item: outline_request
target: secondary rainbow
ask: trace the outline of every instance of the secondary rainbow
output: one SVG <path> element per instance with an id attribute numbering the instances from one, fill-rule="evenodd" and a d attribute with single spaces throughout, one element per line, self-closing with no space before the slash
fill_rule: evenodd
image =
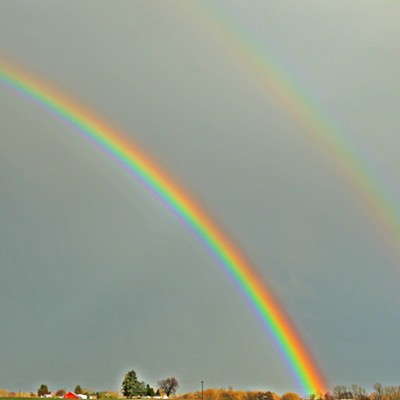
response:
<path id="1" fill-rule="evenodd" d="M 305 393 L 325 392 L 326 388 L 325 380 L 305 344 L 270 290 L 262 281 L 258 275 L 255 268 L 239 248 L 196 201 L 192 198 L 148 156 L 131 143 L 125 139 L 123 135 L 106 124 L 82 106 L 42 81 L 3 59 L 0 63 L 0 82 L 2 86 L 38 104 L 66 122 L 87 139 L 94 143 L 109 155 L 120 162 L 146 186 L 155 193 L 174 210 L 214 254 L 243 292 L 266 328 L 273 337 L 291 370 L 297 382 Z"/>
<path id="2" fill-rule="evenodd" d="M 265 45 L 253 38 L 238 25 L 224 10 L 218 3 L 205 0 L 180 3 L 179 10 L 185 9 L 190 12 L 189 18 L 197 18 L 201 15 L 201 27 L 205 29 L 207 34 L 219 39 L 222 47 L 229 52 L 238 63 L 243 65 L 256 82 L 261 91 L 265 91 L 278 102 L 301 128 L 301 134 L 308 136 L 312 142 L 329 155 L 336 166 L 336 171 L 342 175 L 382 234 L 387 238 L 385 245 L 391 244 L 388 256 L 395 265 L 399 265 L 400 255 L 399 249 L 400 239 L 400 210 L 392 196 L 381 185 L 371 170 L 362 159 L 349 138 L 345 133 L 307 93 L 286 71 L 284 67 L 274 58 Z"/>

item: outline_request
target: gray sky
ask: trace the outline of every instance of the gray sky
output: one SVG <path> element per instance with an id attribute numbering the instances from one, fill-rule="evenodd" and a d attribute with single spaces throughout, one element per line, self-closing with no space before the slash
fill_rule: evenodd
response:
<path id="1" fill-rule="evenodd" d="M 338 169 L 335 160 L 314 141 L 254 75 L 253 66 L 232 45 L 237 37 L 246 38 L 276 62 L 324 112 L 357 153 L 388 197 L 396 203 L 400 202 L 399 174 L 400 2 L 379 0 L 313 1 L 283 0 L 191 2 L 181 1 L 1 1 L 0 6 L 0 53 L 52 82 L 94 110 L 103 119 L 121 128 L 212 212 L 247 253 L 286 308 L 332 385 L 358 383 L 370 390 L 373 383 L 399 384 L 399 257 L 360 197 Z M 0 89 L 0 191 L 0 386 L 13 390 L 35 390 L 44 382 L 53 390 L 78 384 L 86 388 L 118 390 L 124 373 L 134 368 L 141 378 L 153 385 L 160 379 L 174 374 L 181 384 L 180 392 L 199 389 L 202 379 L 207 387 L 274 390 L 280 393 L 297 388 L 274 347 L 231 282 L 199 244 L 170 213 L 129 176 L 57 120 L 6 91 Z"/>

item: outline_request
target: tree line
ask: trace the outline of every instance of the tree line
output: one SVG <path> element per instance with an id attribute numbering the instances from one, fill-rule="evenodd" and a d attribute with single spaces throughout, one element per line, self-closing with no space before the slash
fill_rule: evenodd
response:
<path id="1" fill-rule="evenodd" d="M 174 377 L 170 377 L 158 381 L 156 389 L 147 384 L 143 381 L 140 381 L 135 371 L 131 369 L 125 376 L 121 387 L 123 395 L 128 399 L 143 397 L 157 397 L 174 395 L 179 385 L 178 380 Z M 58 389 L 53 393 L 46 384 L 41 384 L 36 393 L 9 392 L 5 389 L 0 389 L 0 397 L 45 397 L 49 396 L 57 398 L 62 398 L 66 393 L 66 389 Z M 77 385 L 73 392 L 78 395 L 84 395 L 88 398 L 95 398 L 99 399 L 108 398 L 116 398 L 120 397 L 119 392 L 110 392 L 108 391 L 96 392 L 90 389 L 84 389 L 79 385 Z"/>
<path id="2" fill-rule="evenodd" d="M 285 393 L 281 396 L 271 391 L 247 391 L 233 390 L 233 388 L 223 389 L 206 389 L 203 393 L 199 391 L 192 393 L 187 393 L 178 397 L 183 400 L 239 400 L 400 400 L 400 386 L 385 386 L 380 383 L 373 384 L 373 390 L 370 394 L 362 387 L 356 384 L 348 385 L 340 385 L 334 386 L 330 392 L 313 394 L 306 396 L 300 396 L 299 394 L 292 392 Z"/>
<path id="3" fill-rule="evenodd" d="M 349 385 L 337 385 L 333 387 L 331 391 L 323 394 L 313 394 L 305 397 L 293 392 L 286 393 L 281 396 L 271 391 L 245 391 L 235 390 L 229 386 L 228 389 L 207 389 L 201 392 L 199 391 L 183 394 L 176 397 L 176 400 L 288 400 L 400 400 L 400 385 L 385 386 L 380 383 L 373 384 L 374 391 L 369 393 L 363 388 L 355 384 Z M 126 374 L 122 383 L 122 393 L 126 398 L 143 397 L 170 396 L 175 394 L 179 385 L 177 379 L 173 377 L 164 379 L 157 382 L 157 389 L 152 388 L 149 384 L 139 380 L 135 371 L 131 370 Z M 9 397 L 41 397 L 50 393 L 48 386 L 42 383 L 36 393 L 12 392 L 0 388 L 0 398 Z M 96 392 L 92 390 L 84 389 L 78 384 L 73 391 L 77 394 L 83 394 L 92 395 L 99 399 L 104 398 L 116 398 L 120 397 L 120 393 L 110 391 Z M 53 394 L 54 397 L 62 397 L 66 394 L 64 389 L 60 389 Z"/>
<path id="4" fill-rule="evenodd" d="M 385 386 L 380 383 L 375 383 L 373 386 L 374 392 L 369 393 L 363 388 L 356 384 L 348 385 L 338 385 L 333 387 L 332 392 L 325 394 L 323 400 L 348 400 L 346 399 L 355 400 L 400 400 L 400 386 Z"/>

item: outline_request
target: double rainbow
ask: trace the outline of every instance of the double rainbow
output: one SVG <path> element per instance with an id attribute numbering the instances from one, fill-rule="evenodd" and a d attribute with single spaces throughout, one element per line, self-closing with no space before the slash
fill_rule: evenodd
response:
<path id="1" fill-rule="evenodd" d="M 309 351 L 282 308 L 258 275 L 254 267 L 228 236 L 192 198 L 147 155 L 125 139 L 122 134 L 110 127 L 79 104 L 57 91 L 47 83 L 40 81 L 14 65 L 4 60 L 0 62 L 0 82 L 2 86 L 39 105 L 71 126 L 81 135 L 96 145 L 131 172 L 149 189 L 160 197 L 195 233 L 212 252 L 241 289 L 261 320 L 265 327 L 274 338 L 279 348 L 290 367 L 295 378 L 305 393 L 325 392 L 326 388 L 325 380 L 316 365 Z"/>

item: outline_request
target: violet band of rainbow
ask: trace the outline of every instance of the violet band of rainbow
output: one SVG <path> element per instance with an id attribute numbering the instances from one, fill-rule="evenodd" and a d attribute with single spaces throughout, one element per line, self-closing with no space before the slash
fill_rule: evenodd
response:
<path id="1" fill-rule="evenodd" d="M 0 63 L 0 83 L 4 86 L 44 108 L 74 127 L 76 131 L 95 144 L 130 171 L 149 189 L 155 193 L 188 224 L 196 234 L 214 254 L 244 294 L 266 329 L 274 339 L 284 360 L 289 366 L 295 380 L 306 394 L 326 391 L 326 384 L 322 373 L 316 364 L 309 350 L 283 309 L 264 282 L 259 277 L 255 268 L 238 247 L 220 227 L 214 222 L 206 211 L 193 199 L 146 154 L 142 152 L 122 135 L 92 114 L 84 107 L 53 88 L 50 84 L 32 76 L 15 65 L 3 59 Z"/>

